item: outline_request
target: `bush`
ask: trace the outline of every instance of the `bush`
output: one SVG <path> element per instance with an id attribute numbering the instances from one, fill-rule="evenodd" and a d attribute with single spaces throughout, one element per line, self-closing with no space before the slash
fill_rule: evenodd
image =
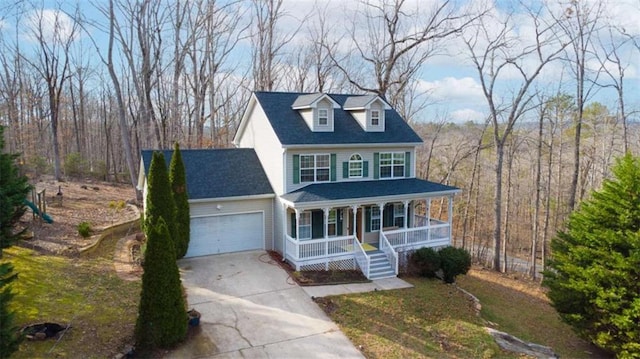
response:
<path id="1" fill-rule="evenodd" d="M 454 283 L 456 275 L 466 274 L 471 266 L 471 256 L 468 251 L 462 248 L 450 247 L 445 247 L 439 251 L 439 254 L 441 262 L 441 267 L 443 271 L 443 280 L 447 283 Z"/>
<path id="2" fill-rule="evenodd" d="M 66 156 L 64 163 L 64 171 L 66 176 L 75 177 L 79 177 L 83 175 L 87 172 L 87 164 L 85 160 L 81 156 L 79 153 L 71 153 Z"/>
<path id="3" fill-rule="evenodd" d="M 440 256 L 438 252 L 432 248 L 421 248 L 413 253 L 411 256 L 411 263 L 413 270 L 415 270 L 417 274 L 424 277 L 433 278 L 436 276 L 436 272 L 441 268 L 441 261 Z"/>
<path id="4" fill-rule="evenodd" d="M 84 238 L 88 238 L 90 236 L 91 232 L 91 226 L 89 222 L 84 221 L 80 223 L 77 226 L 78 233 Z"/>

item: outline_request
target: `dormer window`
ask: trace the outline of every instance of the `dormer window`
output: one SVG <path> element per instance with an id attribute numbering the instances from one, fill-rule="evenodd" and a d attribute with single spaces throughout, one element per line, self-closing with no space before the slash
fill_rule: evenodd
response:
<path id="1" fill-rule="evenodd" d="M 383 99 L 376 95 L 363 95 L 361 96 L 352 96 L 347 98 L 343 106 L 344 110 L 349 112 L 365 131 L 370 132 L 385 132 L 385 110 L 392 109 Z"/>
<path id="2" fill-rule="evenodd" d="M 329 122 L 329 115 L 328 110 L 324 108 L 320 108 L 319 110 L 318 108 L 318 125 L 321 126 L 327 126 Z"/>
<path id="3" fill-rule="evenodd" d="M 371 125 L 374 126 L 379 126 L 380 124 L 380 111 L 378 110 L 371 110 Z"/>
<path id="4" fill-rule="evenodd" d="M 311 131 L 318 132 L 332 132 L 334 129 L 334 109 L 340 108 L 340 105 L 327 94 L 319 93 L 313 94 L 306 94 L 298 96 L 292 105 L 292 109 L 296 110 L 305 121 Z"/>

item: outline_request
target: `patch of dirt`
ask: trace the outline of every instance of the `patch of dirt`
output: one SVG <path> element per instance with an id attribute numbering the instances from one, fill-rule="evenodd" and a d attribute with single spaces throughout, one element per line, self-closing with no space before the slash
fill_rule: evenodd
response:
<path id="1" fill-rule="evenodd" d="M 36 193 L 41 193 L 46 207 L 44 212 L 53 219 L 53 223 L 47 223 L 40 216 L 34 215 L 32 210 L 28 207 L 20 222 L 23 227 L 27 229 L 24 240 L 20 241 L 19 245 L 37 250 L 43 253 L 70 256 L 77 256 L 82 248 L 86 248 L 96 241 L 101 231 L 110 226 L 138 218 L 141 213 L 136 206 L 135 191 L 130 185 L 118 184 L 90 180 L 78 181 L 58 182 L 49 177 L 45 177 L 32 184 Z M 82 222 L 89 222 L 91 229 L 91 237 L 83 238 L 78 232 L 77 226 Z M 28 200 L 38 205 L 37 200 L 28 195 Z"/>
<path id="2" fill-rule="evenodd" d="M 288 272 L 290 276 L 298 285 L 303 286 L 328 285 L 332 285 L 350 283 L 362 283 L 371 282 L 362 273 L 361 271 L 355 270 L 337 270 L 305 271 L 296 271 L 287 261 L 282 261 L 282 257 L 278 252 L 272 251 L 268 251 L 268 252 L 272 259 Z"/>

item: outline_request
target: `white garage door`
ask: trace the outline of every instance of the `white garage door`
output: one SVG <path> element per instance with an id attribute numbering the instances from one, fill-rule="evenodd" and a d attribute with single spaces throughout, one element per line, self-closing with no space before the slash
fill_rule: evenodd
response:
<path id="1" fill-rule="evenodd" d="M 191 218 L 191 235 L 189 247 L 185 257 L 191 257 L 248 250 L 263 249 L 264 237 L 263 238 L 264 228 L 263 213 L 249 213 Z"/>

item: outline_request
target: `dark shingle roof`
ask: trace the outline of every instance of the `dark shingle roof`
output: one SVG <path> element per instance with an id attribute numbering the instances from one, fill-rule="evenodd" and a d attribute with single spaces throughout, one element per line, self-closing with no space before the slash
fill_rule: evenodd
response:
<path id="1" fill-rule="evenodd" d="M 266 114 L 276 134 L 283 145 L 317 145 L 340 144 L 379 144 L 402 143 L 422 143 L 421 139 L 394 109 L 385 111 L 385 132 L 365 132 L 348 111 L 341 109 L 335 109 L 334 116 L 334 132 L 312 132 L 297 110 L 291 108 L 300 95 L 308 95 L 304 93 L 262 92 L 255 92 L 255 96 Z M 347 99 L 356 95 L 327 94 L 342 107 Z"/>
<path id="2" fill-rule="evenodd" d="M 180 149 L 185 167 L 188 195 L 190 199 L 201 199 L 259 195 L 274 193 L 255 152 L 253 149 L 206 149 L 184 150 Z M 145 174 L 148 174 L 153 151 L 149 150 L 141 151 Z M 168 149 L 163 151 L 168 169 L 173 151 Z"/>
<path id="3" fill-rule="evenodd" d="M 285 199 L 294 203 L 301 203 L 327 201 L 334 201 L 347 199 L 368 198 L 382 197 L 398 195 L 440 193 L 446 192 L 455 193 L 460 191 L 458 188 L 415 178 L 407 179 L 342 182 L 337 182 L 317 184 L 312 184 L 281 196 Z"/>

